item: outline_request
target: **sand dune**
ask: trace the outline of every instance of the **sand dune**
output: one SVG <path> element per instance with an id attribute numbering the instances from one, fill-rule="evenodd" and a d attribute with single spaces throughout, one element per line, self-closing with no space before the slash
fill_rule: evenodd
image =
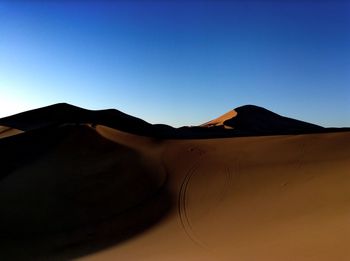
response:
<path id="1" fill-rule="evenodd" d="M 87 126 L 66 126 L 55 129 L 26 134 L 5 139 L 0 143 L 1 151 L 2 167 L 0 187 L 0 197 L 1 213 L 0 217 L 1 243 L 1 254 L 10 256 L 23 253 L 22 259 L 52 250 L 53 246 L 58 247 L 77 242 L 71 242 L 71 233 L 78 231 L 75 240 L 85 240 L 79 234 L 94 233 L 94 226 L 113 218 L 119 222 L 113 223 L 113 231 L 123 238 L 141 229 L 165 211 L 168 204 L 162 204 L 158 207 L 153 198 L 160 193 L 166 179 L 165 173 L 161 166 L 152 164 L 152 159 L 131 148 L 110 141 L 97 134 L 95 130 Z M 143 211 L 155 208 L 154 213 L 143 213 Z M 16 252 L 19 246 L 28 252 L 24 251 L 20 253 Z M 167 196 L 163 194 L 162 201 L 167 200 Z M 23 152 L 23 145 L 28 149 Z M 21 157 L 28 157 L 25 161 Z M 58 238 L 51 238 L 54 234 Z M 32 242 L 39 242 L 37 246 Z"/>
<path id="2" fill-rule="evenodd" d="M 16 135 L 22 133 L 23 133 L 23 131 L 13 128 L 5 126 L 1 126 L 0 124 L 0 139 L 3 138 L 4 138 Z"/>
<path id="3" fill-rule="evenodd" d="M 0 119 L 0 125 L 6 126 L 23 131 L 30 131 L 38 129 L 56 127 L 69 124 L 77 125 L 81 124 L 102 125 L 126 132 L 143 136 L 161 139 L 188 139 L 230 137 L 255 136 L 260 135 L 294 134 L 317 133 L 322 133 L 348 131 L 350 128 L 345 129 L 337 128 L 326 128 L 279 115 L 264 108 L 252 105 L 242 106 L 230 111 L 219 117 L 200 126 L 196 126 L 176 128 L 163 124 L 151 124 L 143 120 L 114 109 L 98 110 L 89 110 L 64 103 L 60 103 L 21 113 Z"/>
<path id="4" fill-rule="evenodd" d="M 348 245 L 350 238 L 350 131 L 296 135 L 281 135 L 201 139 L 163 139 L 130 133 L 109 126 L 79 123 L 75 124 L 52 125 L 28 130 L 24 133 L 0 139 L 1 174 L 0 179 L 0 202 L 1 208 L 0 223 L 1 239 L 0 260 L 65 260 L 70 259 L 93 260 L 309 260 L 349 260 L 350 252 Z M 231 118 L 219 119 L 216 124 L 223 124 Z"/>
<path id="5" fill-rule="evenodd" d="M 322 132 L 324 128 L 316 125 L 282 116 L 261 107 L 253 105 L 245 105 L 232 110 L 213 120 L 201 125 L 203 127 L 223 127 L 226 129 L 233 129 L 236 131 L 240 131 L 251 132 L 255 134 L 288 134 L 307 133 Z"/>
<path id="6" fill-rule="evenodd" d="M 350 140 L 350 133 L 325 134 L 208 140 L 167 141 L 164 145 L 164 163 L 169 171 L 169 182 L 167 186 L 176 204 L 169 215 L 159 224 L 135 239 L 97 254 L 86 257 L 84 260 L 118 259 L 141 260 L 348 260 L 350 253 L 347 243 L 350 239 L 350 208 L 348 204 L 350 197 L 348 188 L 350 184 L 350 146 L 343 146 Z"/>
<path id="7" fill-rule="evenodd" d="M 225 121 L 226 121 L 233 118 L 237 115 L 237 112 L 234 110 L 230 110 L 230 111 L 213 120 L 212 120 L 201 125 L 199 126 L 204 127 L 209 127 L 222 126 L 232 128 L 232 127 L 225 125 Z"/>
<path id="8" fill-rule="evenodd" d="M 142 120 L 114 109 L 98 110 L 89 110 L 68 104 L 64 103 L 60 103 L 24 112 L 0 119 L 0 125 L 10 126 L 25 131 L 34 130 L 44 128 L 61 126 L 63 124 L 94 124 L 92 125 L 101 124 L 128 132 L 148 136 L 157 135 L 159 129 L 164 133 L 164 129 L 171 128 L 170 126 L 162 125 L 163 126 L 153 125 Z"/>

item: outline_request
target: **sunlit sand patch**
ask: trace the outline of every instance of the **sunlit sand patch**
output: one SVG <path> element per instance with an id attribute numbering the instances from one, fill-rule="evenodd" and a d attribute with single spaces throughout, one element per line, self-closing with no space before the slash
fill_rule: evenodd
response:
<path id="1" fill-rule="evenodd" d="M 13 128 L 5 126 L 1 126 L 0 124 L 0 139 L 3 138 L 4 138 L 16 135 L 22 133 L 23 133 L 23 131 Z"/>
<path id="2" fill-rule="evenodd" d="M 234 110 L 230 110 L 230 111 L 213 120 L 212 120 L 201 125 L 199 126 L 204 127 L 210 127 L 223 126 L 228 129 L 232 129 L 232 127 L 228 126 L 227 127 L 224 123 L 225 121 L 233 118 L 237 116 L 237 112 Z"/>

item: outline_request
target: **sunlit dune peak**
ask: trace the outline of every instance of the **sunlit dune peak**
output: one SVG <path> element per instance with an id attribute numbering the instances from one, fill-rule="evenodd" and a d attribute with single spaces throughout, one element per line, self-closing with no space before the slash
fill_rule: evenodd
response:
<path id="1" fill-rule="evenodd" d="M 215 119 L 205 123 L 199 126 L 204 127 L 210 127 L 221 126 L 225 126 L 224 122 L 227 120 L 231 119 L 237 115 L 237 112 L 235 110 L 231 110 L 226 113 Z"/>

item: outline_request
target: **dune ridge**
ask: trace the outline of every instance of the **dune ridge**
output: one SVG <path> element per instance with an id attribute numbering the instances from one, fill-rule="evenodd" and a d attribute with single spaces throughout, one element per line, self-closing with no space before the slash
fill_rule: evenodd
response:
<path id="1" fill-rule="evenodd" d="M 229 127 L 233 128 L 230 126 L 225 125 L 225 121 L 226 121 L 233 118 L 237 116 L 237 114 L 236 110 L 231 110 L 226 113 L 222 115 L 215 119 L 200 125 L 202 127 L 213 127 L 220 126 Z"/>
<path id="2" fill-rule="evenodd" d="M 350 130 L 332 130 L 280 116 L 259 107 L 241 107 L 200 127 L 186 130 L 154 125 L 115 111 L 90 111 L 63 104 L 0 119 L 3 132 L 9 134 L 0 139 L 1 172 L 0 177 L 0 233 L 0 260 L 243 260 L 299 260 L 303 261 L 348 260 L 349 253 L 350 183 Z M 297 135 L 280 135 L 291 132 L 290 128 L 298 128 Z M 244 135 L 249 128 L 248 135 L 240 137 L 237 132 Z M 228 133 L 226 138 L 220 138 L 223 133 Z M 225 129 L 224 124 L 234 129 Z M 281 127 L 289 129 L 286 133 Z"/>
<path id="3" fill-rule="evenodd" d="M 102 125 L 126 132 L 143 136 L 164 139 L 189 139 L 233 137 L 272 135 L 300 134 L 313 133 L 323 133 L 349 131 L 350 128 L 327 128 L 282 116 L 261 107 L 253 105 L 247 105 L 236 108 L 213 120 L 198 126 L 187 126 L 176 128 L 163 124 L 151 124 L 141 119 L 129 115 L 115 109 L 95 110 L 89 110 L 65 103 L 60 103 L 36 109 L 10 116 L 0 119 L 0 125 L 15 129 L 22 131 L 29 131 L 37 129 L 53 127 L 62 125 L 73 124 L 77 125 L 81 124 Z"/>
<path id="4" fill-rule="evenodd" d="M 266 133 L 264 134 L 273 133 L 273 134 L 280 133 L 303 133 L 307 132 L 311 133 L 323 131 L 323 127 L 313 124 L 285 117 L 258 106 L 252 105 L 244 105 L 228 112 L 219 117 L 199 126 L 208 128 L 217 127 L 222 127 L 232 129 L 239 131 L 250 131 L 258 134 Z"/>

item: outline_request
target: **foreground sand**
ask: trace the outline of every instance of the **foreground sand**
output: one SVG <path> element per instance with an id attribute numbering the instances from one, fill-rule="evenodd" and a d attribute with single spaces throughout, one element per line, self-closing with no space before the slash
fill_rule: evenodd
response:
<path id="1" fill-rule="evenodd" d="M 328 134 L 199 140 L 178 141 L 168 141 L 164 143 L 163 160 L 170 176 L 168 185 L 177 205 L 168 216 L 159 224 L 137 237 L 120 245 L 86 258 L 85 260 L 117 259 L 124 260 L 348 260 L 350 256 L 348 245 L 350 238 L 350 133 Z M 100 127 L 98 131 L 105 135 L 106 128 Z"/>
<path id="2" fill-rule="evenodd" d="M 25 204 L 27 208 L 19 208 L 11 215 L 0 219 L 10 229 L 19 224 L 12 220 L 16 215 L 20 223 L 32 214 L 34 220 L 30 221 L 39 227 L 48 221 L 47 230 L 53 230 L 44 244 L 41 239 L 26 239 L 7 241 L 4 247 L 9 249 L 4 257 L 16 256 L 16 250 L 20 244 L 27 246 L 21 257 L 32 257 L 41 251 L 48 260 L 78 258 L 82 260 L 293 260 L 350 260 L 350 132 L 319 134 L 188 140 L 158 140 L 129 134 L 99 125 L 94 128 L 89 126 L 77 127 L 79 132 L 62 140 L 60 144 L 41 156 L 33 162 L 15 170 L 0 183 L 0 201 L 4 211 L 11 209 L 8 199 L 13 203 Z M 76 204 L 91 204 L 97 200 L 109 202 L 104 206 L 87 206 L 81 210 L 91 216 L 82 220 L 87 223 L 99 221 L 92 231 L 79 230 L 81 212 L 74 221 L 66 217 L 64 213 L 70 215 L 78 205 L 66 205 L 65 197 L 76 197 L 76 193 L 85 197 L 76 199 Z M 39 201 L 44 209 L 51 206 L 51 215 L 31 213 L 36 201 L 35 194 L 39 186 L 47 199 Z M 160 188 L 164 190 L 157 199 L 138 208 L 131 214 L 127 211 L 129 206 L 137 205 Z M 54 236 L 56 227 L 77 227 L 75 232 Z M 107 213 L 110 208 L 116 208 L 116 218 L 99 220 L 99 214 Z M 126 233 L 122 226 L 130 228 L 141 225 L 144 221 L 149 223 L 145 226 L 124 237 L 119 236 Z M 33 199 L 12 193 L 14 186 L 27 190 Z M 87 174 L 83 176 L 70 177 L 74 172 L 71 167 L 80 168 Z M 93 193 L 97 182 L 105 194 L 98 197 Z M 98 238 L 107 240 L 105 245 L 97 247 L 93 246 Z M 122 183 L 110 177 L 114 172 L 124 177 Z M 49 192 L 50 188 L 68 188 L 68 192 Z M 104 168 L 105 175 L 94 177 L 93 172 Z M 54 216 L 59 216 L 65 221 L 60 223 Z M 26 229 L 25 223 L 16 233 Z M 145 187 L 145 178 L 151 180 Z M 160 197 L 166 197 L 167 201 L 160 201 Z M 80 145 L 78 154 L 73 151 Z M 86 175 L 91 178 L 86 184 Z M 85 199 L 88 194 L 93 199 Z M 116 164 L 112 159 L 118 159 Z"/>

